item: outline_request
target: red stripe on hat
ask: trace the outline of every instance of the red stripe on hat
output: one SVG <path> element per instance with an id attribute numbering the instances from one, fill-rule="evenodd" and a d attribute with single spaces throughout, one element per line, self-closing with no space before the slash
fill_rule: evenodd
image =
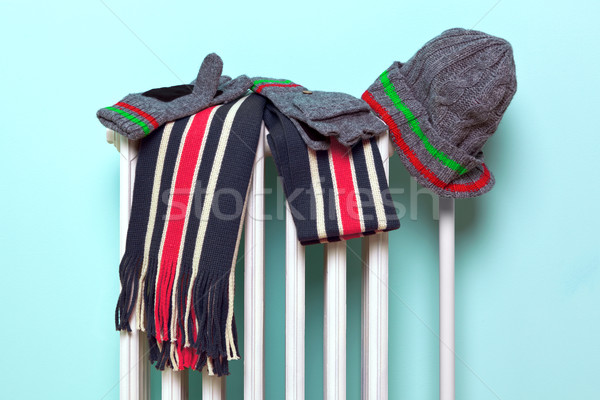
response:
<path id="1" fill-rule="evenodd" d="M 136 107 L 123 102 L 117 102 L 116 105 L 130 110 L 138 114 L 143 117 L 151 123 L 154 127 L 156 129 L 159 125 L 157 122 L 151 115 Z"/>
<path id="2" fill-rule="evenodd" d="M 338 199 L 341 219 L 343 228 L 344 236 L 362 232 L 361 227 L 356 196 L 356 191 L 353 180 L 349 154 L 351 149 L 346 147 L 339 143 L 337 139 L 333 138 L 330 141 L 330 149 L 338 192 Z"/>
<path id="3" fill-rule="evenodd" d="M 259 86 L 255 91 L 256 93 L 260 93 L 265 87 L 297 87 L 301 85 L 295 84 L 279 84 L 267 83 L 269 84 L 264 84 Z"/>
<path id="4" fill-rule="evenodd" d="M 440 179 L 421 162 L 411 148 L 406 144 L 396 123 L 389 114 L 374 98 L 370 92 L 367 91 L 362 94 L 362 99 L 366 101 L 370 106 L 384 121 L 388 125 L 393 136 L 394 141 L 407 157 L 413 166 L 426 178 L 435 185 L 445 190 L 453 192 L 474 192 L 479 190 L 484 187 L 489 182 L 491 175 L 485 164 L 482 162 L 483 172 L 480 178 L 476 181 L 466 184 L 450 184 L 445 182 Z"/>
<path id="5" fill-rule="evenodd" d="M 209 108 L 195 115 L 185 139 L 181 152 L 177 171 L 175 177 L 174 193 L 172 195 L 170 212 L 167 223 L 158 281 L 155 306 L 155 321 L 158 341 L 168 340 L 169 330 L 168 326 L 169 322 L 171 295 L 173 287 L 175 272 L 177 265 L 185 221 L 185 217 L 191 196 L 190 190 L 192 186 L 195 168 L 207 126 L 207 121 L 213 109 Z"/>

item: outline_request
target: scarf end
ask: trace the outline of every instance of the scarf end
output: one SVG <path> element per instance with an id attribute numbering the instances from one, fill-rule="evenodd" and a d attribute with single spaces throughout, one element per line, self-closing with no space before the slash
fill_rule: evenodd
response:
<path id="1" fill-rule="evenodd" d="M 178 265 L 167 262 L 158 263 L 154 260 L 146 260 L 142 257 L 125 254 L 120 265 L 121 291 L 116 309 L 116 330 L 131 332 L 132 328 L 146 333 L 149 343 L 150 362 L 160 370 L 171 368 L 176 371 L 187 369 L 200 371 L 206 367 L 210 375 L 222 376 L 229 374 L 228 361 L 239 360 L 236 328 L 233 313 L 234 287 L 234 268 L 227 274 L 217 274 L 212 271 L 204 269 L 197 270 L 188 265 Z M 130 320 L 135 313 L 138 317 L 136 327 L 130 326 Z"/>

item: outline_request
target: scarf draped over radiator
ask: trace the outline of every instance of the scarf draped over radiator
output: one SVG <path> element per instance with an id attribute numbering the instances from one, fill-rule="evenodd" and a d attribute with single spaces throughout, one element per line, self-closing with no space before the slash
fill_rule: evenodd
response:
<path id="1" fill-rule="evenodd" d="M 265 109 L 264 122 L 269 131 L 267 138 L 278 172 L 282 179 L 283 188 L 296 226 L 298 239 L 303 245 L 344 240 L 376 233 L 398 229 L 400 225 L 389 190 L 381 157 L 374 138 L 360 141 L 350 148 L 341 145 L 334 137 L 330 138 L 329 150 L 314 150 L 307 146 L 292 121 L 272 105 L 268 104 Z"/>
<path id="2" fill-rule="evenodd" d="M 131 330 L 129 320 L 135 311 L 137 324 L 134 328 L 146 332 L 150 345 L 150 359 L 160 370 L 169 367 L 178 370 L 189 368 L 200 370 L 206 365 L 210 374 L 228 375 L 228 360 L 239 358 L 233 308 L 235 265 L 244 216 L 247 195 L 260 133 L 265 98 L 252 94 L 227 105 L 216 106 L 166 124 L 143 140 L 139 151 L 130 219 L 125 252 L 120 265 L 121 290 L 116 311 L 116 329 Z"/>

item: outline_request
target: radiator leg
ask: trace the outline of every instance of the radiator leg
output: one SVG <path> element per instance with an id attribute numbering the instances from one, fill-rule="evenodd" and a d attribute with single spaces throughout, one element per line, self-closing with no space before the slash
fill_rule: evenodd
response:
<path id="1" fill-rule="evenodd" d="M 342 400 L 346 398 L 346 241 L 325 244 L 325 308 L 324 335 L 324 400 Z"/>
<path id="2" fill-rule="evenodd" d="M 264 194 L 264 140 L 265 130 L 263 125 L 257 149 L 253 175 L 247 206 L 245 232 L 245 288 L 244 311 L 244 400 L 264 400 Z"/>
<path id="3" fill-rule="evenodd" d="M 440 400 L 455 400 L 455 330 L 454 321 L 455 311 L 454 307 L 455 297 L 455 246 L 455 216 L 454 199 L 440 198 L 439 207 L 439 239 L 440 273 L 440 385 Z"/>

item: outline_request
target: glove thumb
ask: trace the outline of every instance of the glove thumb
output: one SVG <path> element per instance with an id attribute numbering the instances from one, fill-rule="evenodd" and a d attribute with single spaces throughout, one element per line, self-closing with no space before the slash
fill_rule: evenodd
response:
<path id="1" fill-rule="evenodd" d="M 218 87 L 223 67 L 223 60 L 215 53 L 211 53 L 205 57 L 201 66 L 197 77 L 194 83 L 194 88 L 193 93 L 198 96 L 205 98 L 209 101 L 214 97 Z"/>

